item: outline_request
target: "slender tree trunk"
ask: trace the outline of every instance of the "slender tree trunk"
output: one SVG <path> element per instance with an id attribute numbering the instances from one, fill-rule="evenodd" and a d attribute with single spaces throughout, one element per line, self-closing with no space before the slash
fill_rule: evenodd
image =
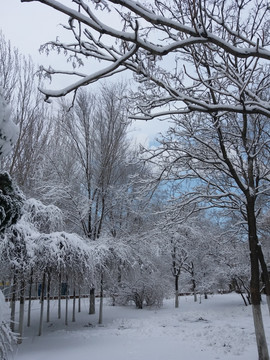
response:
<path id="1" fill-rule="evenodd" d="M 194 276 L 195 275 L 194 272 L 194 265 L 192 261 L 191 265 L 192 271 L 191 269 L 192 283 L 192 288 L 194 296 L 194 302 L 197 302 L 197 297 L 196 286 L 196 282 Z"/>
<path id="2" fill-rule="evenodd" d="M 65 317 L 65 324 L 67 327 L 68 323 L 68 302 L 69 298 L 68 291 L 68 276 L 66 276 L 66 287 L 67 285 L 66 290 L 66 302 Z"/>
<path id="3" fill-rule="evenodd" d="M 175 275 L 175 308 L 179 308 L 179 275 Z"/>
<path id="4" fill-rule="evenodd" d="M 197 302 L 197 298 L 196 285 L 195 279 L 192 279 L 193 287 L 194 298 L 194 302 Z"/>
<path id="5" fill-rule="evenodd" d="M 76 302 L 76 294 L 75 287 L 74 285 L 73 296 L 73 307 L 72 318 L 72 322 L 75 322 L 75 318 Z"/>
<path id="6" fill-rule="evenodd" d="M 258 245 L 257 250 L 258 248 L 258 254 L 259 260 L 261 267 L 263 275 L 263 279 L 265 286 L 265 291 L 267 302 L 269 314 L 270 316 L 270 285 L 268 269 L 267 268 L 261 246 Z"/>
<path id="7" fill-rule="evenodd" d="M 61 292 L 62 288 L 61 281 L 61 271 L 59 272 L 58 285 L 58 319 L 61 319 Z"/>
<path id="8" fill-rule="evenodd" d="M 24 313 L 25 295 L 25 281 L 23 280 L 21 280 L 20 287 L 20 301 L 19 318 L 19 333 L 18 344 L 21 344 L 22 342 L 23 331 L 24 323 Z"/>
<path id="9" fill-rule="evenodd" d="M 50 320 L 50 303 L 51 287 L 51 274 L 49 270 L 48 274 L 47 287 L 47 322 L 51 321 Z"/>
<path id="10" fill-rule="evenodd" d="M 90 290 L 90 297 L 89 310 L 89 314 L 95 314 L 95 289 L 93 286 Z"/>
<path id="11" fill-rule="evenodd" d="M 103 273 L 101 273 L 100 288 L 100 298 L 99 315 L 99 324 L 102 324 L 103 318 Z"/>
<path id="12" fill-rule="evenodd" d="M 264 328 L 261 310 L 261 306 L 260 301 L 261 301 L 260 290 L 260 282 L 259 259 L 259 249 L 258 242 L 256 225 L 255 208 L 255 198 L 249 198 L 247 204 L 248 226 L 249 243 L 250 251 L 251 276 L 250 287 L 251 298 L 253 314 L 254 325 L 258 352 L 259 360 L 269 360 L 268 350 Z"/>
<path id="13" fill-rule="evenodd" d="M 44 271 L 43 276 L 41 289 L 40 304 L 41 302 L 40 313 L 40 318 L 39 329 L 38 336 L 40 336 L 42 335 L 43 323 L 44 304 L 45 288 L 45 284 L 46 274 Z"/>
<path id="14" fill-rule="evenodd" d="M 78 311 L 80 314 L 81 310 L 81 288 L 79 287 L 78 302 Z"/>
<path id="15" fill-rule="evenodd" d="M 118 272 L 117 277 L 118 285 L 120 285 L 122 281 L 122 262 L 120 258 L 118 266 Z"/>
<path id="16" fill-rule="evenodd" d="M 12 289 L 11 298 L 11 308 L 10 325 L 11 331 L 14 332 L 15 328 L 15 317 L 16 299 L 17 282 L 17 278 L 16 274 L 14 274 L 13 279 Z"/>
<path id="17" fill-rule="evenodd" d="M 32 293 L 33 277 L 33 269 L 31 269 L 30 279 L 29 286 L 29 295 L 28 310 L 27 327 L 30 327 L 31 317 L 31 305 Z"/>
<path id="18" fill-rule="evenodd" d="M 34 298 L 38 299 L 39 298 L 38 293 L 38 288 L 39 286 L 38 281 L 36 278 L 35 287 L 36 297 Z"/>
<path id="19" fill-rule="evenodd" d="M 97 234 L 97 238 L 99 238 L 101 233 L 102 225 L 104 216 L 105 204 L 105 197 L 106 196 L 102 195 L 102 204 L 101 213 L 99 221 L 98 229 Z"/>
<path id="20" fill-rule="evenodd" d="M 237 279 L 234 279 L 234 281 L 238 291 L 240 294 L 244 302 L 245 306 L 248 306 L 248 304 L 244 296 L 240 286 L 239 285 Z"/>

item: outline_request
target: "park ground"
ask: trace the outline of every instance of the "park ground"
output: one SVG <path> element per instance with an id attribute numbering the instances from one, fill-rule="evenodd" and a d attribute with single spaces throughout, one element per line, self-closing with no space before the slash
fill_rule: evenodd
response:
<path id="1" fill-rule="evenodd" d="M 70 300 L 69 309 L 70 313 L 68 326 L 64 325 L 64 300 L 62 308 L 63 314 L 62 319 L 57 319 L 57 301 L 51 303 L 52 312 L 50 323 L 44 322 L 42 335 L 37 337 L 40 305 L 38 301 L 33 301 L 32 322 L 31 327 L 25 329 L 23 343 L 15 346 L 10 359 L 17 360 L 87 360 L 91 359 L 106 360 L 127 360 L 184 360 L 189 359 L 212 360 L 216 359 L 239 360 L 253 360 L 257 358 L 257 354 L 251 307 L 246 307 L 238 294 L 210 295 L 207 300 L 203 299 L 195 304 L 192 296 L 184 296 L 180 298 L 180 307 L 175 310 L 173 298 L 165 300 L 162 308 L 146 308 L 139 310 L 132 305 L 124 307 L 111 306 L 109 300 L 105 301 L 102 326 L 98 324 L 98 314 L 88 315 L 88 299 L 83 299 L 80 313 L 76 313 L 76 322 L 71 321 L 72 302 Z M 270 333 L 270 319 L 264 298 L 262 307 L 266 332 L 268 340 Z"/>

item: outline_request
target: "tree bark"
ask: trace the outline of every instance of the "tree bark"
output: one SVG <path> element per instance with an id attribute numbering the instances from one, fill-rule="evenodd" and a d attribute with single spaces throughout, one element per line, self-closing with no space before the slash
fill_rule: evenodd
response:
<path id="1" fill-rule="evenodd" d="M 21 344 L 22 342 L 23 331 L 24 321 L 24 313 L 25 295 L 25 281 L 23 280 L 21 280 L 20 287 L 20 301 L 19 318 L 19 331 L 18 344 Z"/>
<path id="2" fill-rule="evenodd" d="M 50 295 L 51 289 L 51 274 L 49 270 L 48 274 L 47 289 L 47 322 L 51 321 L 50 320 L 50 297 L 51 293 Z"/>
<path id="3" fill-rule="evenodd" d="M 259 258 L 259 249 L 258 242 L 256 225 L 255 208 L 255 199 L 251 197 L 252 198 L 248 198 L 247 208 L 248 224 L 248 231 L 250 254 L 251 275 L 250 286 L 250 290 L 252 306 L 253 316 L 254 325 L 258 352 L 259 360 L 269 360 L 269 356 L 261 311 L 260 281 Z"/>
<path id="4" fill-rule="evenodd" d="M 179 306 L 179 275 L 174 275 L 175 277 L 175 308 L 178 308 Z"/>
<path id="5" fill-rule="evenodd" d="M 45 288 L 45 283 L 46 275 L 44 271 L 43 275 L 41 291 L 40 304 L 41 302 L 40 313 L 40 318 L 39 329 L 38 336 L 40 336 L 42 335 L 43 323 L 44 304 Z"/>
<path id="6" fill-rule="evenodd" d="M 58 319 L 61 319 L 61 289 L 62 291 L 61 284 L 61 271 L 59 272 L 58 283 Z"/>
<path id="7" fill-rule="evenodd" d="M 261 246 L 258 245 L 257 250 L 258 248 L 258 254 L 259 260 L 261 267 L 263 275 L 263 281 L 265 285 L 265 291 L 267 302 L 269 314 L 270 316 L 270 286 L 269 275 L 266 263 L 265 262 L 264 256 L 263 253 Z"/>
<path id="8" fill-rule="evenodd" d="M 102 324 L 103 318 L 103 273 L 101 274 L 100 287 L 100 298 L 99 315 L 99 324 Z"/>
<path id="9" fill-rule="evenodd" d="M 74 286 L 73 293 L 73 307 L 72 318 L 72 322 L 75 322 L 75 318 L 76 302 L 76 293 L 75 288 Z"/>
<path id="10" fill-rule="evenodd" d="M 33 277 L 33 268 L 31 271 L 29 287 L 29 295 L 28 310 L 27 327 L 30 327 L 31 317 L 31 303 L 32 293 Z"/>
<path id="11" fill-rule="evenodd" d="M 69 298 L 68 291 L 68 276 L 66 276 L 66 286 L 67 284 L 66 291 L 66 302 L 65 317 L 65 324 L 67 327 L 68 323 L 68 302 Z"/>
<path id="12" fill-rule="evenodd" d="M 11 331 L 14 332 L 15 328 L 15 316 L 16 298 L 17 281 L 17 277 L 15 273 L 14 275 L 13 278 L 12 290 L 11 299 L 11 308 L 10 325 Z"/>
<path id="13" fill-rule="evenodd" d="M 248 304 L 244 296 L 240 286 L 239 285 L 237 279 L 234 279 L 234 281 L 238 291 L 240 294 L 244 302 L 245 306 L 248 306 Z"/>
<path id="14" fill-rule="evenodd" d="M 90 295 L 89 310 L 89 314 L 95 314 L 95 289 L 93 286 L 90 290 Z"/>
<path id="15" fill-rule="evenodd" d="M 194 265 L 192 261 L 191 264 L 191 268 L 192 284 L 192 288 L 194 296 L 194 302 L 197 302 L 197 297 L 196 286 L 196 282 L 194 276 Z"/>
<path id="16" fill-rule="evenodd" d="M 81 310 L 81 289 L 79 286 L 78 304 L 78 311 L 80 314 Z"/>

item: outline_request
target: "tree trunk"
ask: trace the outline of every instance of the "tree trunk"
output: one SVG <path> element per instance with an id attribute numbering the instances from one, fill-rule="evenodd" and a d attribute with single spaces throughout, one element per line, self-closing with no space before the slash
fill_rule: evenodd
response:
<path id="1" fill-rule="evenodd" d="M 35 297 L 37 300 L 39 296 L 38 295 L 38 290 L 39 284 L 38 286 L 38 281 L 36 278 L 35 285 L 35 290 L 36 296 Z"/>
<path id="2" fill-rule="evenodd" d="M 259 249 L 258 242 L 256 225 L 255 208 L 255 198 L 249 198 L 247 204 L 248 226 L 249 243 L 250 253 L 251 276 L 250 285 L 251 300 L 252 304 L 254 326 L 255 330 L 259 360 L 269 360 L 268 348 L 267 345 L 264 328 L 261 311 L 261 307 L 260 300 L 261 302 L 260 289 L 260 282 L 259 259 Z"/>
<path id="3" fill-rule="evenodd" d="M 17 277 L 16 274 L 14 274 L 12 287 L 11 300 L 11 308 L 10 325 L 11 331 L 14 332 L 15 328 L 15 316 L 16 298 L 17 281 Z"/>
<path id="4" fill-rule="evenodd" d="M 93 286 L 90 290 L 90 297 L 89 310 L 89 314 L 95 314 L 95 289 Z"/>
<path id="5" fill-rule="evenodd" d="M 237 279 L 234 279 L 234 281 L 238 291 L 240 294 L 244 302 L 245 306 L 248 306 L 248 304 L 244 296 L 240 286 L 239 285 Z"/>
<path id="6" fill-rule="evenodd" d="M 78 311 L 80 314 L 81 310 L 81 288 L 79 287 L 78 302 Z"/>
<path id="7" fill-rule="evenodd" d="M 66 276 L 66 302 L 65 317 L 65 324 L 67 327 L 68 323 L 68 302 L 69 298 L 68 291 L 68 276 Z"/>
<path id="8" fill-rule="evenodd" d="M 192 283 L 192 289 L 194 296 L 194 302 L 197 302 L 197 297 L 196 286 L 196 282 L 194 276 L 194 265 L 192 261 L 191 265 L 192 271 L 191 269 Z"/>
<path id="9" fill-rule="evenodd" d="M 175 308 L 178 308 L 179 306 L 179 275 L 175 275 Z"/>
<path id="10" fill-rule="evenodd" d="M 73 295 L 73 307 L 72 318 L 72 322 L 75 322 L 75 318 L 76 302 L 76 293 L 75 288 L 74 286 Z"/>
<path id="11" fill-rule="evenodd" d="M 29 295 L 28 310 L 27 327 L 30 327 L 31 317 L 31 305 L 32 293 L 33 277 L 33 268 L 31 271 L 29 287 Z"/>
<path id="12" fill-rule="evenodd" d="M 265 291 L 267 302 L 269 314 L 270 316 L 270 285 L 268 269 L 267 268 L 261 246 L 258 245 L 257 250 L 258 248 L 258 254 L 259 260 L 261 267 L 263 275 L 263 281 L 265 285 Z"/>
<path id="13" fill-rule="evenodd" d="M 62 291 L 61 286 L 61 271 L 59 272 L 58 285 L 58 319 L 61 319 L 61 289 Z"/>
<path id="14" fill-rule="evenodd" d="M 24 321 L 24 313 L 25 295 L 25 283 L 23 279 L 20 284 L 20 301 L 19 318 L 19 331 L 18 344 L 21 344 L 22 342 L 23 331 Z"/>
<path id="15" fill-rule="evenodd" d="M 103 318 L 103 273 L 101 273 L 100 288 L 100 298 L 99 315 L 99 324 L 102 324 Z"/>
<path id="16" fill-rule="evenodd" d="M 197 296 L 196 287 L 196 283 L 194 279 L 192 280 L 193 284 L 193 290 L 194 298 L 194 302 L 197 302 Z"/>
<path id="17" fill-rule="evenodd" d="M 50 320 L 50 297 L 51 293 L 50 295 L 51 289 L 51 274 L 49 270 L 48 274 L 47 289 L 47 322 L 51 321 Z"/>
<path id="18" fill-rule="evenodd" d="M 122 262 L 120 258 L 118 266 L 118 273 L 117 278 L 118 284 L 120 287 L 120 285 L 122 281 Z"/>
<path id="19" fill-rule="evenodd" d="M 40 318 L 39 329 L 38 336 L 40 336 L 42 335 L 43 321 L 44 304 L 45 288 L 45 283 L 46 275 L 44 271 L 43 276 L 41 289 L 40 304 L 41 302 L 40 313 Z"/>

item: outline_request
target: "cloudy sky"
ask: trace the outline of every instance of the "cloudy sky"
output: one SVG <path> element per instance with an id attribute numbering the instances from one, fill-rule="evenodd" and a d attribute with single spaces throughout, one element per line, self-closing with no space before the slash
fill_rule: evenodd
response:
<path id="1" fill-rule="evenodd" d="M 67 36 L 67 32 L 63 29 L 61 25 L 66 23 L 66 16 L 49 7 L 37 2 L 21 3 L 20 0 L 2 0 L 1 4 L 0 21 L 0 28 L 8 41 L 9 39 L 13 46 L 17 47 L 21 53 L 31 56 L 35 63 L 47 66 L 52 65 L 56 70 L 68 66 L 64 57 L 60 57 L 55 52 L 48 56 L 44 54 L 40 54 L 39 49 L 40 45 L 51 40 L 55 40 L 59 37 L 66 42 Z M 136 137 L 136 141 L 145 145 L 152 142 L 159 132 L 163 132 L 167 127 L 166 123 L 155 120 L 148 122 L 135 122 L 132 133 Z M 70 81 L 66 78 L 60 80 L 50 85 L 50 88 L 60 88 L 67 85 Z M 98 86 L 95 82 L 92 86 Z"/>

